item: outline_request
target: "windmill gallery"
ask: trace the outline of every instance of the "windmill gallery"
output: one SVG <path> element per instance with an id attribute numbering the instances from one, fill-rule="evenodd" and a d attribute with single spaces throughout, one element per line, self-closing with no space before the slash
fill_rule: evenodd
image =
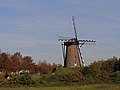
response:
<path id="1" fill-rule="evenodd" d="M 72 16 L 72 20 L 74 29 L 74 35 L 75 33 L 74 37 L 69 39 L 64 37 L 59 37 L 59 41 L 61 41 L 62 50 L 64 62 L 64 67 L 80 67 L 85 66 L 83 56 L 81 52 L 81 49 L 79 49 L 83 46 L 81 45 L 88 44 L 93 44 L 97 41 L 93 40 L 88 40 L 84 39 L 78 40 L 78 38 L 76 30 L 75 22 L 75 18 L 76 17 Z"/>

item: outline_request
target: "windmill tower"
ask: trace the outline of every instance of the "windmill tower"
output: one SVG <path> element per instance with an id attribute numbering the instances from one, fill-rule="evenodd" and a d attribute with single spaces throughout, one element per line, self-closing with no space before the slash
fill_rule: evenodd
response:
<path id="1" fill-rule="evenodd" d="M 64 67 L 81 67 L 85 65 L 84 62 L 83 57 L 81 52 L 80 47 L 82 47 L 82 45 L 87 44 L 94 44 L 95 42 L 95 40 L 86 40 L 84 39 L 78 40 L 76 29 L 75 22 L 75 18 L 76 17 L 72 16 L 72 20 L 74 29 L 74 38 L 71 38 L 59 37 L 59 41 L 61 41 L 62 49 L 63 56 L 64 62 Z"/>

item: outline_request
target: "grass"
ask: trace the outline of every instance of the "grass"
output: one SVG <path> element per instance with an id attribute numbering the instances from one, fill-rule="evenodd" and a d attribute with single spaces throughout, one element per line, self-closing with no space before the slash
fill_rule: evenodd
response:
<path id="1" fill-rule="evenodd" d="M 14 88 L 4 87 L 0 87 L 0 90 L 120 90 L 120 85 L 110 85 L 106 84 L 104 85 L 89 85 L 81 86 L 77 86 L 73 87 L 75 86 L 69 87 L 71 86 L 65 87 L 18 87 Z"/>

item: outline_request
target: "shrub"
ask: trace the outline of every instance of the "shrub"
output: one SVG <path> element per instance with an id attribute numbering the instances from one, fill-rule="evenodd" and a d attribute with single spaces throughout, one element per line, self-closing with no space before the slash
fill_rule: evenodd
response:
<path id="1" fill-rule="evenodd" d="M 72 82 L 78 82 L 82 80 L 83 80 L 83 76 L 80 68 L 61 68 L 57 70 L 56 70 L 55 74 L 57 77 L 58 81 Z"/>
<path id="2" fill-rule="evenodd" d="M 11 74 L 9 80 L 8 78 L 8 83 L 11 84 L 18 84 L 19 82 L 19 74 Z"/>
<path id="3" fill-rule="evenodd" d="M 27 73 L 23 73 L 25 74 L 20 75 L 19 79 L 19 83 L 23 85 L 29 85 L 33 83 L 32 77 L 31 74 Z"/>
<path id="4" fill-rule="evenodd" d="M 115 72 L 110 75 L 111 79 L 113 82 L 120 83 L 120 71 L 116 71 L 118 72 Z"/>

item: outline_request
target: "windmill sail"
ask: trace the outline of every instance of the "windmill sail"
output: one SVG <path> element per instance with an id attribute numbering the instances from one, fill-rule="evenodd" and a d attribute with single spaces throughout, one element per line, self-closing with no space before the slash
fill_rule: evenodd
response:
<path id="1" fill-rule="evenodd" d="M 77 40 L 77 35 L 75 23 L 75 18 L 76 17 L 72 16 L 73 25 L 74 29 L 74 32 L 76 40 Z"/>

